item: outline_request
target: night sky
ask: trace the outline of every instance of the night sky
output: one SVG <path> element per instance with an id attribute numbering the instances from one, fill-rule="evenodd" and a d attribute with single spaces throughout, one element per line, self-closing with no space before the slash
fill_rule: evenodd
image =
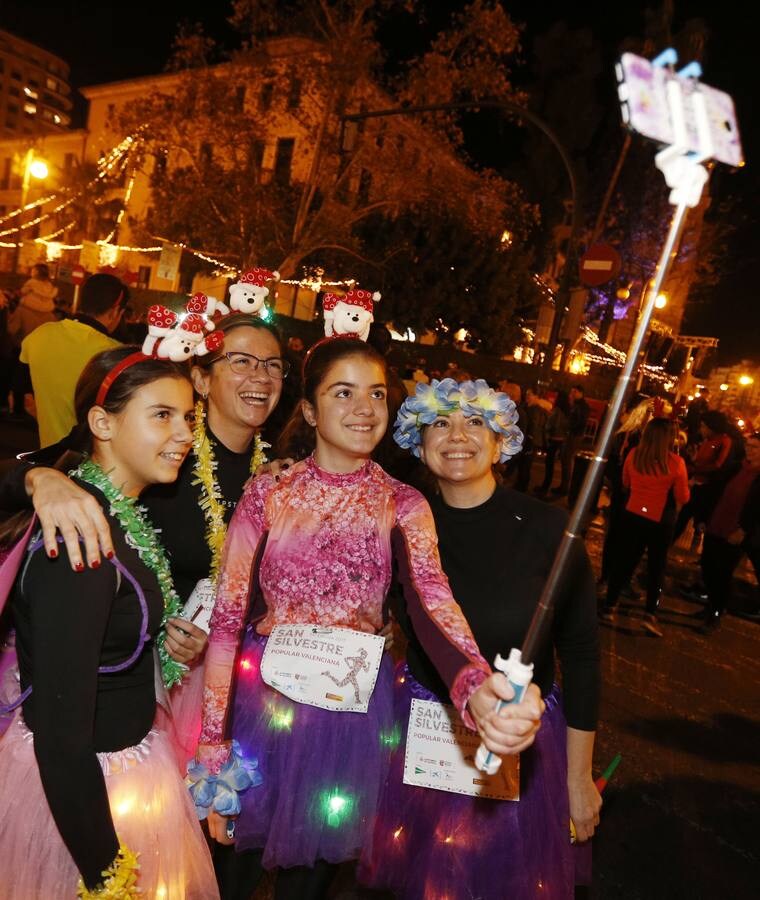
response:
<path id="1" fill-rule="evenodd" d="M 743 220 L 732 239 L 720 283 L 708 301 L 689 310 L 682 331 L 717 336 L 721 339 L 721 361 L 730 362 L 753 357 L 760 363 L 756 334 L 760 333 L 760 305 L 757 301 L 760 252 L 757 239 L 760 202 L 760 177 L 753 162 L 760 157 L 760 124 L 751 111 L 752 87 L 757 84 L 756 50 L 750 50 L 746 6 L 737 0 L 712 1 L 675 2 L 674 31 L 688 18 L 703 18 L 711 31 L 703 65 L 707 82 L 731 93 L 735 98 L 748 166 L 737 174 L 718 168 L 713 177 L 713 194 L 718 200 L 730 193 L 741 197 L 737 215 Z M 88 0 L 56 3 L 24 0 L 4 0 L 0 5 L 0 27 L 46 47 L 69 61 L 73 87 L 155 73 L 163 70 L 179 21 L 203 22 L 207 33 L 230 44 L 235 36 L 225 21 L 227 5 L 223 0 L 160 0 L 139 16 L 139 5 Z M 521 68 L 516 73 L 516 81 L 529 85 L 532 41 L 554 22 L 562 19 L 572 27 L 589 26 L 612 62 L 623 37 L 642 35 L 644 22 L 643 6 L 635 3 L 569 2 L 531 2 L 505 2 L 513 21 L 525 25 Z M 467 5 L 455 0 L 428 0 L 417 5 L 427 15 L 419 30 L 402 28 L 403 43 L 396 37 L 380 34 L 398 59 L 413 54 L 425 37 L 447 23 L 449 11 Z M 75 125 L 83 122 L 84 106 L 80 99 L 75 111 Z M 652 177 L 661 177 L 652 165 Z"/>

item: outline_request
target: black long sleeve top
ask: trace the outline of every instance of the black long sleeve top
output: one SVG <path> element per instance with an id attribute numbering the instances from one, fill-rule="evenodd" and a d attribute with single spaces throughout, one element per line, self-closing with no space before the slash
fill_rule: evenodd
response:
<path id="1" fill-rule="evenodd" d="M 439 497 L 431 498 L 443 569 L 449 580 L 454 595 L 470 625 L 483 656 L 492 663 L 498 651 L 505 658 L 511 648 L 521 646 L 566 524 L 566 513 L 513 490 L 499 487 L 484 504 L 470 509 L 451 508 Z M 534 681 L 546 696 L 555 678 L 555 651 L 561 668 L 564 708 L 569 726 L 592 732 L 596 727 L 600 688 L 599 655 L 594 578 L 585 548 L 579 544 L 572 555 L 570 569 L 553 618 L 551 636 L 534 659 Z M 403 608 L 399 612 L 400 622 L 409 639 L 407 659 L 413 677 L 444 699 L 447 692 L 416 637 L 410 621 Z"/>
<path id="2" fill-rule="evenodd" d="M 23 705 L 23 718 L 34 735 L 34 748 L 45 794 L 59 831 L 88 887 L 95 886 L 118 852 L 118 842 L 111 816 L 104 778 L 95 753 L 120 750 L 140 743 L 150 730 L 155 712 L 153 640 L 162 620 L 163 602 L 157 579 L 128 544 L 118 522 L 108 514 L 108 504 L 96 488 L 80 484 L 100 501 L 109 519 L 116 557 L 140 584 L 147 603 L 149 640 L 132 666 L 121 672 L 100 674 L 97 669 L 126 661 L 137 647 L 142 616 L 134 585 L 105 560 L 100 568 L 74 573 L 62 543 L 57 560 L 48 559 L 43 548 L 31 554 L 15 586 L 13 604 L 22 690 L 32 684 L 32 692 Z"/>
<path id="3" fill-rule="evenodd" d="M 149 486 L 141 497 L 141 501 L 148 510 L 152 522 L 160 531 L 160 539 L 168 555 L 175 587 L 183 602 L 187 600 L 199 579 L 208 577 L 211 566 L 211 551 L 205 539 L 207 525 L 204 513 L 200 506 L 201 486 L 194 483 L 195 455 L 191 452 L 181 468 L 175 483 Z M 208 431 L 208 435 L 217 464 L 215 473 L 223 500 L 225 521 L 227 525 L 243 492 L 243 488 L 250 475 L 251 449 L 238 453 L 232 452 Z"/>

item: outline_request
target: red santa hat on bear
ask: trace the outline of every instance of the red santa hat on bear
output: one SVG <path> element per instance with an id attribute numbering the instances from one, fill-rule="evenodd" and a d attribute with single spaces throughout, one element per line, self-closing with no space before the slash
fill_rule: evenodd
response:
<path id="1" fill-rule="evenodd" d="M 325 324 L 325 335 L 329 337 L 334 335 L 353 334 L 366 341 L 369 333 L 369 328 L 374 319 L 374 303 L 381 299 L 381 293 L 355 288 L 341 296 L 330 293 L 325 294 L 323 298 L 323 308 Z"/>

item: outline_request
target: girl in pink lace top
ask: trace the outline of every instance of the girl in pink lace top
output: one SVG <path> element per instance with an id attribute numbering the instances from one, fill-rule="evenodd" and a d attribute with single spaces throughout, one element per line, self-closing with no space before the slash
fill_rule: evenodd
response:
<path id="1" fill-rule="evenodd" d="M 272 628 L 286 624 L 334 626 L 375 635 L 388 620 L 386 597 L 395 561 L 416 631 L 469 726 L 476 727 L 497 752 L 507 753 L 536 729 L 540 711 L 534 698 L 510 720 L 492 716 L 495 697 L 511 695 L 505 680 L 491 675 L 441 570 L 431 512 L 421 494 L 392 478 L 368 458 L 387 428 L 384 361 L 369 346 L 355 339 L 335 339 L 316 345 L 305 364 L 303 416 L 316 438 L 315 453 L 279 476 L 259 476 L 246 490 L 229 528 L 209 644 L 199 760 L 213 773 L 235 772 L 236 766 L 256 766 L 263 783 L 235 798 L 218 789 L 209 814 L 210 832 L 224 844 L 234 840 L 237 860 L 247 871 L 245 884 L 254 884 L 260 867 L 282 867 L 280 882 L 290 879 L 294 896 L 304 889 L 304 877 L 312 888 L 331 879 L 331 864 L 356 857 L 371 831 L 375 805 L 393 743 L 391 660 L 384 653 L 366 713 L 329 710 L 291 700 L 262 681 L 258 666 Z M 246 635 L 238 655 L 241 633 L 247 621 Z M 232 757 L 228 737 L 237 743 Z"/>

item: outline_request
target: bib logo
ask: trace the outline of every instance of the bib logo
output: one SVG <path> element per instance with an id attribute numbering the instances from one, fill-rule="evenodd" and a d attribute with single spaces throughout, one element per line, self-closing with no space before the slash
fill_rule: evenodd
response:
<path id="1" fill-rule="evenodd" d="M 362 671 L 369 671 L 370 667 L 367 661 L 367 652 L 364 648 L 360 648 L 358 656 L 345 657 L 344 661 L 349 667 L 349 672 L 342 680 L 338 680 L 333 674 L 328 671 L 323 671 L 321 674 L 334 682 L 337 687 L 344 687 L 350 683 L 353 688 L 355 701 L 357 704 L 360 700 L 360 689 L 358 681 L 358 673 Z M 342 701 L 343 697 L 336 697 L 333 695 L 327 694 L 328 699 L 335 699 Z"/>

